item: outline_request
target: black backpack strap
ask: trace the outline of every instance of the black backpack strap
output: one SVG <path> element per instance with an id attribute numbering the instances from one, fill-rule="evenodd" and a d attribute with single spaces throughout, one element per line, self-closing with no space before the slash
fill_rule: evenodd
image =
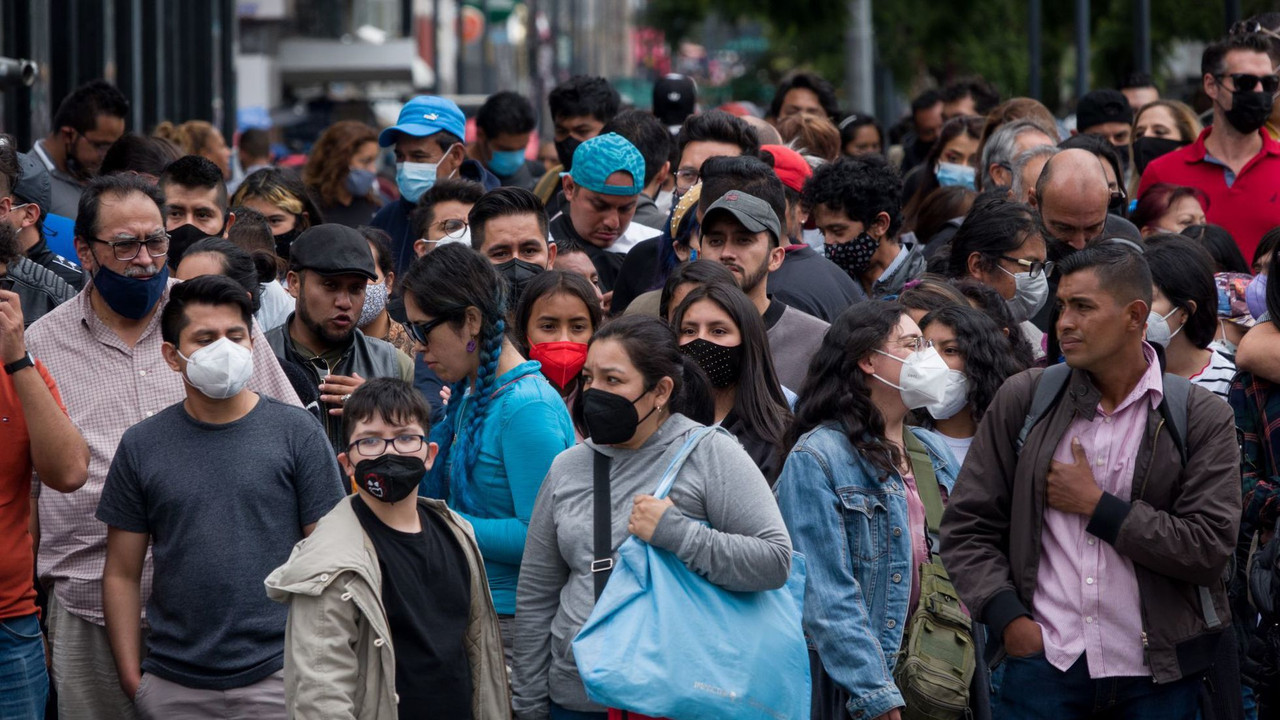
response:
<path id="1" fill-rule="evenodd" d="M 1178 449 L 1182 465 L 1186 466 L 1188 459 L 1187 437 L 1188 429 L 1188 410 L 1189 396 L 1192 384 L 1188 379 L 1171 373 L 1165 373 L 1163 379 L 1163 397 L 1160 407 L 1160 411 L 1170 427 L 1175 444 Z"/>
<path id="2" fill-rule="evenodd" d="M 1036 386 L 1030 408 L 1026 416 L 1016 442 L 1016 450 L 1020 453 L 1027 437 L 1032 429 L 1056 404 L 1063 391 L 1068 384 L 1071 368 L 1063 362 L 1046 368 L 1042 374 Z"/>
<path id="3" fill-rule="evenodd" d="M 594 582 L 594 593 L 597 600 L 603 592 L 613 568 L 611 533 L 612 528 L 611 507 L 611 491 L 609 473 L 612 458 L 596 450 L 594 454 L 593 521 L 593 545 L 594 559 L 591 566 Z"/>

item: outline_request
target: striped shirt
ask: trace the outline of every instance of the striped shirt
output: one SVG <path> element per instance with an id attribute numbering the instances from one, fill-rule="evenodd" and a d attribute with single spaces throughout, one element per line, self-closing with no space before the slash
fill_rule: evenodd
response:
<path id="1" fill-rule="evenodd" d="M 1211 351 L 1211 357 L 1204 367 L 1198 372 L 1189 378 L 1190 382 L 1205 388 L 1226 401 L 1228 398 L 1231 382 L 1237 371 L 1234 363 L 1228 358 L 1216 351 Z"/>
<path id="2" fill-rule="evenodd" d="M 89 478 L 83 487 L 72 493 L 40 493 L 38 507 L 41 536 L 36 568 L 42 583 L 53 583 L 55 596 L 70 613 L 99 625 L 103 625 L 102 576 L 105 563 L 107 526 L 94 518 L 105 480 L 122 434 L 132 425 L 186 398 L 182 377 L 165 363 L 161 351 L 160 317 L 169 293 L 167 289 L 141 336 L 132 348 L 101 320 L 91 305 L 91 282 L 79 294 L 41 318 L 26 331 L 26 343 L 30 352 L 41 360 L 55 380 L 70 418 L 86 439 L 90 449 Z M 255 325 L 253 332 L 254 373 L 249 388 L 292 405 L 301 405 L 261 330 Z M 152 570 L 149 552 L 142 578 L 142 601 L 144 608 L 150 593 Z"/>

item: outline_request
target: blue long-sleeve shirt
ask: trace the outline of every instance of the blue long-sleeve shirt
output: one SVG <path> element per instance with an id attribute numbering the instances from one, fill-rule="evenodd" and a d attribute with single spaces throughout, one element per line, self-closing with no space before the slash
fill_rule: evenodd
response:
<path id="1" fill-rule="evenodd" d="M 495 609 L 500 614 L 514 614 L 517 583 L 527 530 L 537 495 L 555 456 L 576 444 L 573 427 L 564 401 L 542 375 L 539 362 L 527 361 L 497 378 L 494 385 L 496 389 L 485 411 L 485 420 L 480 436 L 480 451 L 470 478 L 469 493 L 471 507 L 463 512 L 451 497 L 449 506 L 471 523 L 484 560 Z M 463 403 L 455 431 L 466 426 L 474 402 L 469 394 L 459 400 Z M 459 462 L 461 457 L 451 452 L 448 462 Z"/>

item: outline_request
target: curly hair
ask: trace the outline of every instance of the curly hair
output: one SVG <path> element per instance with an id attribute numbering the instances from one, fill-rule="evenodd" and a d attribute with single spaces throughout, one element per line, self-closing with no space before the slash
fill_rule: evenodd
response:
<path id="1" fill-rule="evenodd" d="M 964 361 L 964 373 L 968 381 L 968 404 L 975 421 L 980 420 L 1004 381 L 1027 367 L 1018 361 L 1011 352 L 1010 341 L 994 320 L 984 312 L 966 304 L 944 307 L 931 312 L 923 318 L 920 324 L 922 331 L 936 322 L 951 329 Z"/>
<path id="2" fill-rule="evenodd" d="M 479 363 L 475 380 L 470 389 L 471 402 L 461 402 L 468 385 L 467 377 L 457 381 L 452 387 L 454 401 L 449 404 L 446 426 L 457 429 L 457 433 L 447 445 L 451 462 L 437 461 L 429 476 L 435 489 L 442 489 L 447 484 L 449 498 L 454 507 L 465 512 L 476 511 L 475 492 L 470 479 L 480 451 L 480 440 L 485 420 L 486 411 L 494 391 L 498 364 L 506 329 L 506 286 L 489 261 L 470 248 L 459 244 L 446 244 L 414 262 L 406 273 L 403 282 L 403 291 L 425 313 L 437 318 L 447 318 L 455 329 L 462 327 L 468 309 L 473 308 L 480 312 L 481 324 L 478 340 Z M 445 464 L 450 468 L 448 478 L 442 477 Z"/>
<path id="3" fill-rule="evenodd" d="M 340 194 L 354 156 L 364 144 L 372 143 L 376 145 L 378 137 L 374 128 L 362 122 L 354 120 L 345 120 L 334 123 L 324 130 L 310 152 L 302 173 L 302 179 L 306 186 L 321 199 L 322 204 L 327 206 L 340 204 Z M 368 200 L 377 203 L 377 193 L 371 190 Z"/>
<path id="4" fill-rule="evenodd" d="M 895 237 L 902 221 L 901 203 L 902 182 L 897 173 L 882 156 L 866 155 L 853 158 L 843 158 L 817 168 L 805 186 L 802 196 L 803 207 L 810 213 L 819 205 L 844 212 L 849 218 L 870 227 L 881 212 L 887 213 L 890 219 L 888 236 Z"/>
<path id="5" fill-rule="evenodd" d="M 800 390 L 793 423 L 788 438 L 788 445 L 794 445 L 801 435 L 825 423 L 837 423 L 856 452 L 882 472 L 882 481 L 895 474 L 904 461 L 903 451 L 887 439 L 885 419 L 871 398 L 868 376 L 858 363 L 885 344 L 905 313 L 905 308 L 898 303 L 868 300 L 853 305 L 841 314 L 830 327 L 813 357 Z"/>
<path id="6" fill-rule="evenodd" d="M 954 285 L 971 304 L 990 318 L 1007 338 L 1013 354 L 1013 359 L 1020 367 L 1027 368 L 1035 365 L 1035 352 L 1030 342 L 1023 333 L 1019 324 L 1014 321 L 1005 299 L 996 289 L 973 278 L 966 278 L 961 280 L 954 281 Z"/>

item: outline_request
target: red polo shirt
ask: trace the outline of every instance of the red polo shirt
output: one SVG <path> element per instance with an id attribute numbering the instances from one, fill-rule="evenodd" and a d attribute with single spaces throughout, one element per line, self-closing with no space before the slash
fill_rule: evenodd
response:
<path id="1" fill-rule="evenodd" d="M 1152 184 L 1163 183 L 1200 188 L 1210 198 L 1206 214 L 1208 222 L 1222 226 L 1230 232 L 1247 261 L 1251 261 L 1262 235 L 1280 224 L 1280 143 L 1270 138 L 1265 129 L 1259 131 L 1263 143 L 1261 151 L 1244 166 L 1231 185 L 1227 184 L 1225 166 L 1206 157 L 1205 141 L 1213 129 L 1207 127 L 1192 144 L 1169 153 L 1151 162 L 1142 176 L 1138 192 L 1139 198 Z"/>

